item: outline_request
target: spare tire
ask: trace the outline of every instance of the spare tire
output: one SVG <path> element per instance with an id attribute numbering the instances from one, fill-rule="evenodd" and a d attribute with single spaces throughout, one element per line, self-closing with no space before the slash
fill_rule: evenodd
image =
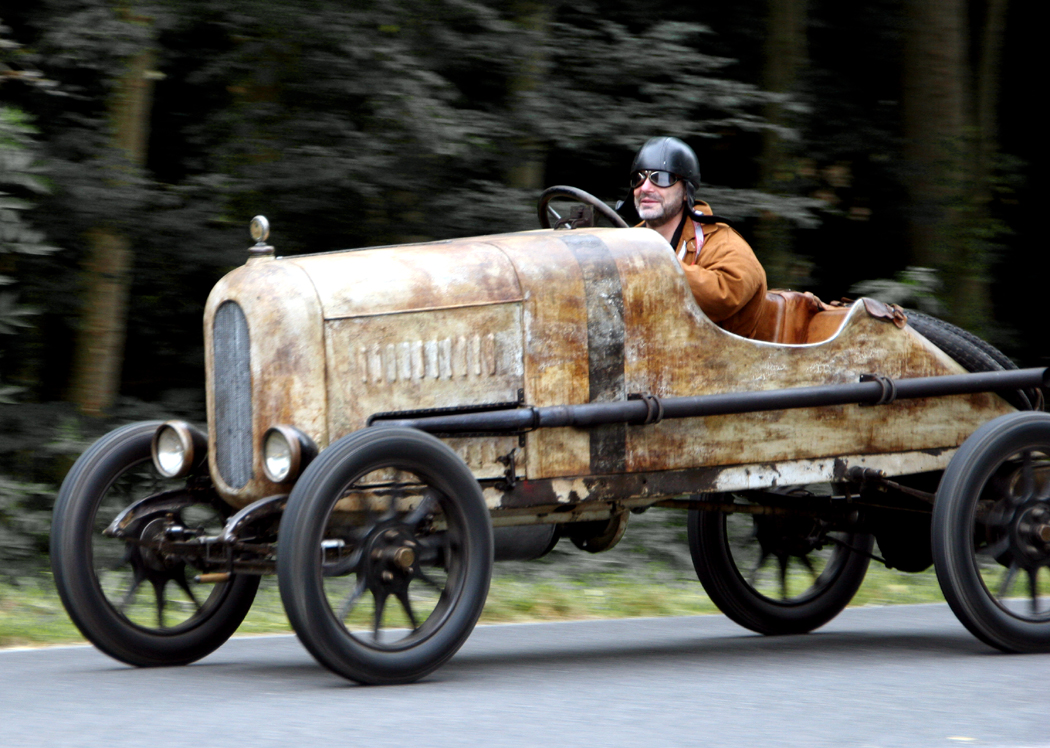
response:
<path id="1" fill-rule="evenodd" d="M 910 326 L 947 354 L 969 372 L 980 372 L 1006 370 L 1019 368 L 1010 358 L 993 346 L 975 335 L 961 328 L 922 312 L 904 309 Z M 1019 410 L 1041 410 L 1043 405 L 1042 392 L 1034 387 L 1022 390 L 1000 393 L 1008 402 Z"/>

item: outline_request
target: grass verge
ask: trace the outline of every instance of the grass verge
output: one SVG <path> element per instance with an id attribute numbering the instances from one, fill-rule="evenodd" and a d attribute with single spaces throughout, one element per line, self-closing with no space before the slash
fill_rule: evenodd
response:
<path id="1" fill-rule="evenodd" d="M 524 576 L 516 564 L 514 571 L 503 571 L 498 564 L 481 622 L 489 623 L 710 614 L 718 612 L 694 577 L 668 569 L 641 578 L 622 572 L 592 574 L 587 577 Z M 29 646 L 82 642 L 82 638 L 65 613 L 49 577 L 41 575 L 16 586 L 0 583 L 0 647 Z M 889 570 L 873 563 L 865 581 L 851 605 L 880 605 L 944 601 L 932 570 L 918 574 L 906 574 Z M 266 578 L 249 615 L 239 630 L 240 634 L 278 633 L 290 631 L 273 578 Z"/>

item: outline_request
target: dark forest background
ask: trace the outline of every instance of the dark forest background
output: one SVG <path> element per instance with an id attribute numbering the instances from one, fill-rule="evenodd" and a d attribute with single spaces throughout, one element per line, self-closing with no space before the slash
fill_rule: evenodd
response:
<path id="1" fill-rule="evenodd" d="M 548 184 L 573 184 L 611 202 L 624 196 L 631 155 L 651 135 L 675 134 L 692 144 L 700 157 L 704 199 L 736 222 L 767 268 L 771 286 L 813 291 L 826 300 L 864 293 L 926 309 L 993 341 L 1022 365 L 1049 365 L 1039 301 L 1049 262 L 1035 224 L 1045 149 L 1031 86 L 1040 29 L 1034 3 L 1017 0 L 740 0 L 736 2 L 548 2 L 476 0 L 155 0 L 0 0 L 0 401 L 0 557 L 12 564 L 39 548 L 54 487 L 83 444 L 118 420 L 157 414 L 203 418 L 202 308 L 213 282 L 246 258 L 248 220 L 259 212 L 269 217 L 279 255 L 535 228 L 535 198 Z"/>

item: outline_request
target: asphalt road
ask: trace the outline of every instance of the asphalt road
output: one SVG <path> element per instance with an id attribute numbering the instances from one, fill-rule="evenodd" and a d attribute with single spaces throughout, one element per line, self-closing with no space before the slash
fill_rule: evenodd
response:
<path id="1" fill-rule="evenodd" d="M 1050 655 L 1007 657 L 973 640 L 944 605 L 849 609 L 821 631 L 805 636 L 768 638 L 751 634 L 719 616 L 478 627 L 456 658 L 425 681 L 407 687 L 358 687 L 322 670 L 292 636 L 236 638 L 210 657 L 189 667 L 145 670 L 126 667 L 87 647 L 0 651 L 0 747 L 9 748 L 48 746 L 349 746 L 369 748 L 384 746 L 589 746 L 977 746 L 1050 747 Z"/>

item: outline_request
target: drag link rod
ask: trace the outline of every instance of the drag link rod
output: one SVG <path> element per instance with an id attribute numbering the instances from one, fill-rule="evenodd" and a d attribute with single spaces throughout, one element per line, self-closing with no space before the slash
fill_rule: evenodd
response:
<path id="1" fill-rule="evenodd" d="M 525 432 L 541 428 L 570 427 L 582 428 L 621 423 L 640 425 L 652 421 L 654 402 L 662 409 L 662 420 L 853 404 L 884 405 L 896 400 L 1015 390 L 1050 386 L 1050 368 L 1030 368 L 1024 369 L 892 380 L 882 376 L 865 376 L 861 382 L 760 391 L 753 391 L 682 397 L 656 398 L 650 395 L 644 398 L 561 406 L 529 407 L 400 419 L 387 416 L 373 421 L 372 427 L 391 426 L 410 427 L 436 434 Z"/>

